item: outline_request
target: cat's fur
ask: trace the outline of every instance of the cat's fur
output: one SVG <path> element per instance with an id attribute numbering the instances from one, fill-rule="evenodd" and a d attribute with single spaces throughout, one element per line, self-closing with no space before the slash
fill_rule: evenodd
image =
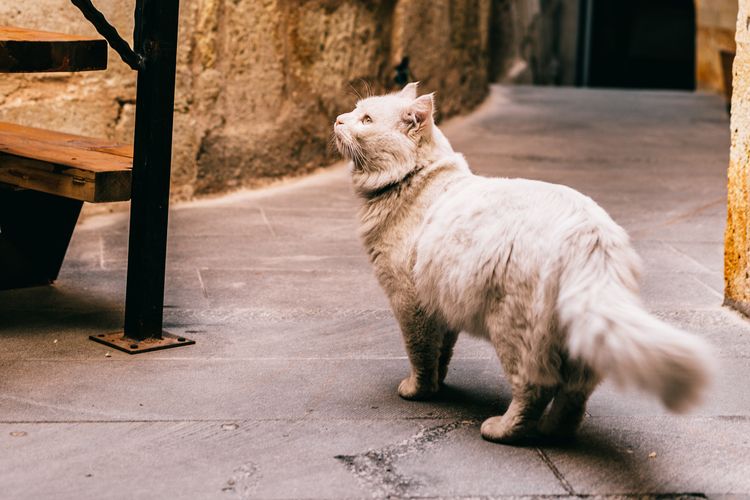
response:
<path id="1" fill-rule="evenodd" d="M 360 233 L 378 279 L 387 294 L 402 331 L 412 370 L 397 390 L 406 399 L 425 399 L 436 393 L 444 379 L 458 333 L 464 331 L 489 340 L 495 348 L 512 387 L 512 402 L 504 415 L 487 419 L 480 428 L 483 437 L 496 442 L 516 442 L 538 431 L 559 436 L 572 435 L 582 419 L 587 399 L 597 384 L 607 375 L 623 386 L 632 385 L 655 394 L 672 411 L 683 411 L 698 402 L 709 380 L 711 361 L 706 343 L 659 320 L 645 311 L 638 296 L 639 258 L 630 245 L 628 235 L 594 201 L 568 187 L 524 179 L 484 178 L 472 174 L 463 156 L 455 152 L 433 121 L 434 101 L 432 94 L 418 97 L 416 84 L 411 84 L 399 93 L 362 99 L 353 111 L 339 116 L 333 130 L 340 152 L 352 160 L 352 181 L 362 201 Z"/>

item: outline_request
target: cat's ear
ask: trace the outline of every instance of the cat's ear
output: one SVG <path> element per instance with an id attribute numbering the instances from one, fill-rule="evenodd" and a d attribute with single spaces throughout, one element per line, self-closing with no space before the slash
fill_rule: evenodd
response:
<path id="1" fill-rule="evenodd" d="M 403 119 L 406 123 L 408 133 L 421 132 L 429 129 L 432 125 L 435 106 L 434 105 L 434 93 L 430 93 L 416 98 L 404 112 Z"/>
<path id="2" fill-rule="evenodd" d="M 399 96 L 408 98 L 409 99 L 416 99 L 418 94 L 418 88 L 419 82 L 413 82 L 408 84 L 399 92 Z"/>

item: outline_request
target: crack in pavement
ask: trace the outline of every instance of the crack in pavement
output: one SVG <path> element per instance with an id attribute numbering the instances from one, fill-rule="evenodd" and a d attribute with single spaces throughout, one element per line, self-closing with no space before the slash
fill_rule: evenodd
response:
<path id="1" fill-rule="evenodd" d="M 535 449 L 537 453 L 543 462 L 550 470 L 567 493 L 572 496 L 577 496 L 576 492 L 572 486 L 567 480 L 562 473 L 556 466 L 549 457 L 542 449 L 537 447 Z"/>
<path id="2" fill-rule="evenodd" d="M 445 424 L 421 429 L 418 433 L 407 439 L 395 444 L 378 449 L 368 451 L 355 455 L 338 455 L 334 457 L 345 465 L 347 469 L 355 475 L 361 484 L 370 490 L 374 498 L 404 497 L 408 495 L 409 491 L 422 484 L 416 479 L 408 477 L 397 471 L 396 464 L 398 459 L 414 453 L 419 453 L 441 440 L 454 430 L 477 424 L 478 420 L 460 420 Z"/>

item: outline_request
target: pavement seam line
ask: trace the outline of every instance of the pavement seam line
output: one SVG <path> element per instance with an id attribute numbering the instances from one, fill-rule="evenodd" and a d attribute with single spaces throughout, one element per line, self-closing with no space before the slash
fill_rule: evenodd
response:
<path id="1" fill-rule="evenodd" d="M 698 277 L 691 273 L 692 274 L 688 274 L 688 277 L 697 283 L 701 285 L 706 289 L 713 295 L 718 298 L 724 300 L 724 295 L 709 285 L 698 278 Z"/>
<path id="2" fill-rule="evenodd" d="M 534 449 L 538 452 L 537 453 L 546 466 L 548 467 L 561 485 L 569 495 L 575 496 L 579 496 L 575 491 L 571 484 L 567 480 L 562 473 L 556 466 L 545 452 L 540 448 L 538 447 Z"/>
<path id="3" fill-rule="evenodd" d="M 122 424 L 145 423 L 152 424 L 175 423 L 220 423 L 229 422 L 247 424 L 252 424 L 262 422 L 303 422 L 332 421 L 330 417 L 311 419 L 303 415 L 298 417 L 236 418 L 229 416 L 225 418 L 146 418 L 121 420 L 115 419 L 90 419 L 30 420 L 26 419 L 10 420 L 0 420 L 0 425 L 16 425 L 39 424 L 47 425 L 90 424 Z M 338 418 L 332 419 L 339 422 L 394 421 L 408 422 L 413 421 L 450 422 L 454 421 L 456 417 L 442 416 L 412 416 L 402 417 L 385 415 L 363 418 Z M 697 416 L 692 419 L 704 422 L 715 421 L 750 422 L 750 415 L 715 415 L 713 416 Z M 626 418 L 613 415 L 593 415 L 591 419 L 609 419 Z M 477 422 L 467 418 L 463 422 Z"/>
<path id="4" fill-rule="evenodd" d="M 714 272 L 706 266 L 691 256 L 687 253 L 674 246 L 674 242 L 664 242 L 667 248 L 676 254 L 692 262 L 693 264 L 702 269 L 702 271 L 707 273 L 714 274 Z"/>
<path id="5" fill-rule="evenodd" d="M 331 421 L 330 417 L 310 419 L 305 416 L 300 416 L 296 418 L 281 417 L 257 418 L 250 419 L 234 418 L 230 417 L 226 418 L 168 419 L 137 419 L 121 420 L 109 419 L 65 420 L 0 420 L 0 425 L 18 425 L 37 424 L 52 425 L 61 424 L 65 425 L 72 424 L 125 424 L 142 423 L 146 424 L 183 423 L 223 423 L 227 422 L 249 424 L 264 422 L 296 422 L 301 423 L 322 421 L 327 422 Z M 336 418 L 335 421 L 344 422 L 389 421 L 418 422 L 425 421 L 434 422 L 455 420 L 454 418 L 430 416 L 423 416 L 401 417 L 384 416 L 375 418 Z"/>
<path id="6" fill-rule="evenodd" d="M 273 238 L 277 238 L 277 234 L 269 220 L 264 209 L 262 209 L 264 208 L 259 206 L 258 209 L 260 213 L 263 222 Z"/>
<path id="7" fill-rule="evenodd" d="M 204 298 L 208 299 L 208 293 L 204 283 L 201 271 L 201 268 L 197 268 L 196 271 L 198 279 L 202 294 Z"/>
<path id="8" fill-rule="evenodd" d="M 678 223 L 683 222 L 700 215 L 707 210 L 717 205 L 725 203 L 725 198 L 717 199 L 692 209 L 649 227 L 638 229 L 630 232 L 630 237 L 637 239 L 642 239 L 642 236 L 650 234 L 659 229 L 671 226 Z"/>

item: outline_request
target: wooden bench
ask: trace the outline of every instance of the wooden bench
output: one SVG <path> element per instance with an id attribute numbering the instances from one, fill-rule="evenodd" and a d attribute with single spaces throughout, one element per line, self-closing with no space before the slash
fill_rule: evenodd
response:
<path id="1" fill-rule="evenodd" d="M 107 68 L 107 42 L 102 39 L 5 26 L 0 26 L 0 72 L 13 73 L 80 71 L 102 70 Z"/>
<path id="2" fill-rule="evenodd" d="M 83 202 L 97 203 L 129 200 L 131 191 L 133 147 L 125 144 L 0 122 L 0 243 L 0 289 L 48 284 L 56 279 L 76 223 Z M 100 39 L 7 27 L 0 27 L 0 72 L 88 71 L 107 68 L 107 43 Z"/>

